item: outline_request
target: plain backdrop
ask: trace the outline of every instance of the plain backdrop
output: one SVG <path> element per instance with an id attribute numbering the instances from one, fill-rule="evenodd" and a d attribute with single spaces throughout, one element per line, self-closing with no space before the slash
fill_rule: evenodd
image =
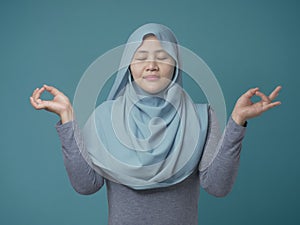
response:
<path id="1" fill-rule="evenodd" d="M 298 145 L 299 109 L 299 77 L 300 3 L 295 0 L 268 1 L 258 0 L 223 0 L 167 1 L 160 0 L 142 1 L 123 1 L 119 0 L 103 1 L 72 1 L 62 0 L 33 1 L 0 0 L 0 67 L 1 75 L 0 86 L 1 115 L 0 170 L 0 225 L 62 225 L 107 224 L 107 204 L 105 187 L 92 196 L 83 196 L 76 193 L 71 187 L 63 164 L 60 142 L 55 129 L 58 117 L 45 111 L 39 112 L 34 110 L 29 103 L 29 97 L 34 89 L 45 83 L 55 86 L 64 92 L 72 101 L 78 83 L 85 70 L 94 60 L 109 50 L 125 43 L 129 35 L 140 25 L 150 22 L 162 23 L 171 28 L 179 39 L 181 45 L 192 50 L 204 60 L 215 74 L 223 90 L 229 116 L 237 98 L 249 88 L 258 86 L 264 92 L 269 93 L 278 83 L 284 87 L 278 99 L 282 101 L 282 105 L 249 122 L 243 148 L 239 173 L 233 191 L 226 198 L 214 198 L 201 189 L 199 211 L 199 224 L 208 225 L 230 224 L 235 225 L 282 225 L 299 224 L 300 178 L 300 153 Z"/>

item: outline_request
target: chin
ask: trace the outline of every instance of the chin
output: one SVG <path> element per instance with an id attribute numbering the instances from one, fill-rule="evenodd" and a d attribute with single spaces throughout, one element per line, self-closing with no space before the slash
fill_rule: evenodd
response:
<path id="1" fill-rule="evenodd" d="M 167 86 L 162 86 L 164 87 L 154 87 L 156 88 L 152 87 L 147 87 L 143 88 L 143 90 L 150 94 L 157 94 L 161 92 L 166 89 Z"/>

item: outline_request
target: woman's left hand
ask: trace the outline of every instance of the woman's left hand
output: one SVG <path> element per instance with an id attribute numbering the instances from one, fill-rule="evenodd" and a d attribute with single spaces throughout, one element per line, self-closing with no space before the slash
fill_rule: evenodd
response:
<path id="1" fill-rule="evenodd" d="M 239 98 L 236 103 L 232 113 L 232 118 L 236 123 L 240 125 L 244 125 L 247 120 L 251 118 L 256 117 L 260 115 L 270 109 L 281 104 L 281 102 L 279 101 L 273 102 L 273 101 L 278 95 L 281 89 L 281 86 L 277 86 L 269 96 L 267 96 L 263 93 L 259 91 L 259 88 L 254 88 L 250 89 Z M 262 99 L 258 102 L 253 102 L 252 103 L 251 98 L 255 95 L 261 98 Z"/>

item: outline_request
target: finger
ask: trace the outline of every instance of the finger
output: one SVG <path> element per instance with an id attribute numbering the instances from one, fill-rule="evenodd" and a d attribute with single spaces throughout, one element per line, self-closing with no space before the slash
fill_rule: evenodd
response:
<path id="1" fill-rule="evenodd" d="M 33 96 L 34 94 L 37 90 L 39 88 L 34 89 L 34 91 L 32 93 Z"/>
<path id="2" fill-rule="evenodd" d="M 274 90 L 269 96 L 269 97 L 271 100 L 272 101 L 277 97 L 279 93 L 282 88 L 281 86 L 277 86 Z"/>
<path id="3" fill-rule="evenodd" d="M 264 107 L 264 111 L 266 111 L 277 106 L 281 105 L 281 102 L 279 101 L 275 101 L 277 102 L 273 102 L 269 104 Z"/>
<path id="4" fill-rule="evenodd" d="M 30 99 L 29 97 L 31 105 L 35 108 L 36 104 L 35 101 L 34 101 L 32 96 L 30 96 Z"/>
<path id="5" fill-rule="evenodd" d="M 33 97 L 37 94 L 36 93 L 39 89 L 40 88 L 36 88 L 33 92 L 31 96 Z"/>
<path id="6" fill-rule="evenodd" d="M 272 101 L 268 98 L 270 97 L 268 97 L 266 95 L 259 91 L 256 91 L 255 95 L 259 96 L 262 100 L 263 101 L 269 103 Z"/>
<path id="7" fill-rule="evenodd" d="M 252 88 L 250 89 L 243 95 L 250 99 L 251 98 L 252 98 L 259 89 L 260 88 Z"/>
<path id="8" fill-rule="evenodd" d="M 41 94 L 43 93 L 45 89 L 43 87 L 41 88 L 37 88 L 37 89 L 34 94 L 33 97 L 33 98 L 36 102 L 39 98 L 40 99 Z"/>
<path id="9" fill-rule="evenodd" d="M 33 107 L 38 110 L 43 109 L 47 108 L 46 107 L 45 103 L 39 99 L 39 101 L 34 100 L 34 98 L 32 97 L 30 97 L 30 102 Z"/>
<path id="10" fill-rule="evenodd" d="M 58 95 L 60 92 L 59 90 L 52 86 L 49 86 L 45 84 L 43 87 L 51 94 L 54 96 Z"/>

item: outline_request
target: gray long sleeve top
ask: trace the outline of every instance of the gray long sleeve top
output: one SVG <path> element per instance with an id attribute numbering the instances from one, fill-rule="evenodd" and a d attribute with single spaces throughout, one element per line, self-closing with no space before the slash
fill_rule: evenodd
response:
<path id="1" fill-rule="evenodd" d="M 194 225 L 198 224 L 198 204 L 200 189 L 200 185 L 210 194 L 218 197 L 222 197 L 228 194 L 232 187 L 236 177 L 239 163 L 242 139 L 244 138 L 246 128 L 237 124 L 230 117 L 222 136 L 220 133 L 216 117 L 213 111 L 210 108 L 208 131 L 204 151 L 197 171 L 196 171 L 185 180 L 180 183 L 170 187 L 145 190 L 134 190 L 121 184 L 118 184 L 103 178 L 92 169 L 84 159 L 81 154 L 79 148 L 85 145 L 78 144 L 75 139 L 75 135 L 80 136 L 80 131 L 75 121 L 69 122 L 64 124 L 58 123 L 56 127 L 62 144 L 64 162 L 71 184 L 76 191 L 81 194 L 91 194 L 97 192 L 106 182 L 109 212 L 108 225 Z"/>

